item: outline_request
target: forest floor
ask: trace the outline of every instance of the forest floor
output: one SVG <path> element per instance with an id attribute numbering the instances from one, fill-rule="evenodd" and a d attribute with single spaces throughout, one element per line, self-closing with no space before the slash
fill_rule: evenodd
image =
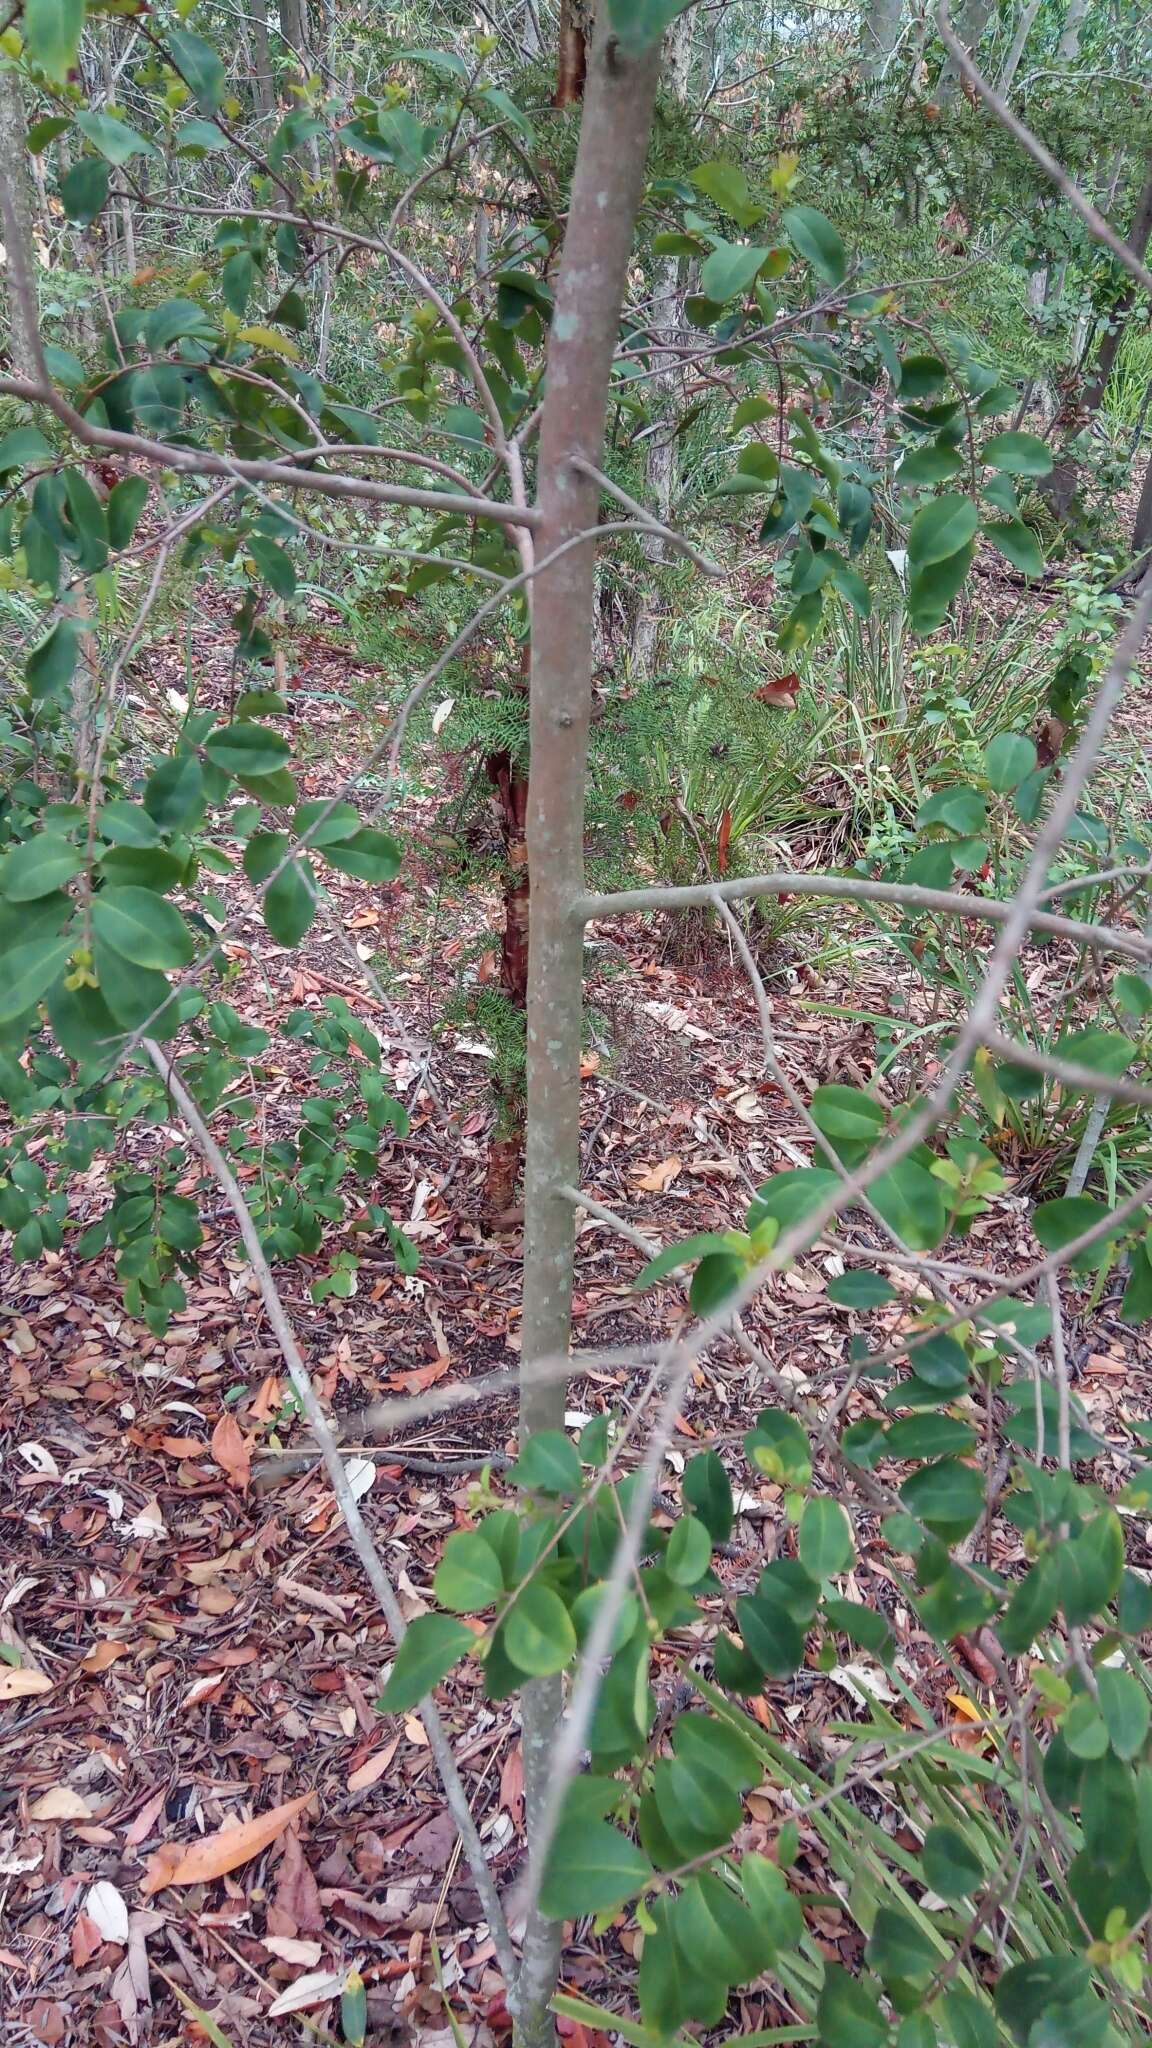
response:
<path id="1" fill-rule="evenodd" d="M 445 1999 L 465 2042 L 504 2044 L 508 2023 L 492 1948 L 418 1719 L 382 1720 L 373 1707 L 391 1651 L 323 1476 L 312 1470 L 268 1489 L 252 1475 L 283 1420 L 286 1373 L 223 1210 L 210 1216 L 184 1310 L 160 1340 L 125 1316 L 106 1255 L 81 1265 L 67 1250 L 6 1275 L 0 1331 L 6 1358 L 0 1607 L 0 1665 L 0 2009 L 7 2043 L 278 2043 L 335 2025 L 339 1987 L 354 1962 L 369 1984 L 373 2042 L 451 2042 Z M 495 921 L 496 890 L 437 890 L 420 845 L 435 829 L 434 798 L 415 800 L 406 868 L 389 890 L 332 876 L 348 933 L 407 970 L 389 976 L 390 1019 L 319 924 L 294 956 L 273 946 L 254 907 L 229 953 L 245 965 L 240 1006 L 267 1027 L 337 992 L 374 1027 L 412 1114 L 412 1135 L 385 1147 L 371 1193 L 420 1245 L 420 1274 L 403 1279 L 385 1245 L 367 1248 L 353 1299 L 312 1305 L 306 1261 L 277 1274 L 319 1391 L 337 1412 L 516 1364 L 520 1225 L 483 1219 L 490 1063 L 473 1033 L 433 1029 L 461 951 Z M 764 1069 L 755 1005 L 744 975 L 716 946 L 692 964 L 670 964 L 660 931 L 639 922 L 596 936 L 584 1097 L 584 1185 L 659 1244 L 740 1221 L 751 1187 L 811 1155 L 807 1135 Z M 768 962 L 778 1048 L 796 1086 L 873 1080 L 879 1052 L 875 1025 L 853 1013 L 926 1015 L 929 994 L 871 927 L 842 921 L 852 949 L 814 973 L 802 926 Z M 410 1431 L 399 1448 L 363 1447 L 363 1505 L 409 1616 L 423 1611 L 442 1538 L 466 1518 L 472 1477 L 458 1462 L 508 1452 L 516 1425 L 512 1394 Z M 672 1463 L 703 1443 L 730 1440 L 739 1514 L 721 1576 L 740 1592 L 786 1538 L 778 1489 L 743 1467 L 738 1440 L 763 1400 L 742 1354 L 720 1344 L 694 1372 Z M 445 1715 L 501 1889 L 510 1894 L 523 1852 L 522 1772 L 514 1705 L 488 1705 L 471 1673 L 444 1687 Z M 859 1319 L 826 1300 L 838 1256 L 818 1248 L 764 1290 L 749 1326 L 778 1371 L 821 1399 L 836 1391 Z M 594 1220 L 580 1223 L 575 1345 L 597 1350 L 667 1334 L 684 1308 L 676 1284 L 635 1292 L 642 1254 Z M 967 1743 L 984 1696 L 978 1646 L 943 1656 L 901 1604 L 877 1528 L 865 1522 L 851 1596 L 885 1606 L 898 1636 L 900 1672 Z M 1152 1403 L 1152 1353 L 1107 1296 L 1083 1322 L 1068 1296 L 1075 1391 L 1098 1434 L 1119 1445 Z M 816 1764 L 830 1762 L 847 1739 L 828 1725 L 866 1718 L 868 1688 L 906 1711 L 876 1665 L 865 1659 L 768 1687 L 751 1711 Z M 1037 1160 L 1007 1154 L 1009 1190 L 974 1227 L 963 1256 L 1008 1271 L 1036 1256 L 1028 1218 Z M 204 1884 L 164 1887 L 164 1851 L 287 1806 L 254 1855 Z M 567 1986 L 621 2006 L 633 1935 L 625 1916 L 602 1939 L 578 1938 L 567 1949 Z M 797 1880 L 828 1956 L 855 1961 L 859 1936 L 831 1888 L 817 1838 L 802 1828 Z M 307 796 L 330 790 L 344 768 L 346 711 L 310 705 Z M 275 1039 L 259 1115 L 270 1138 L 300 1092 L 308 1048 Z M 350 661 L 326 631 L 300 641 L 295 685 L 351 690 Z M 607 1366 L 572 1383 L 573 1418 L 629 1401 L 631 1383 Z M 770 1845 L 786 1796 L 769 1785 L 748 1800 L 743 1846 Z M 787 2024 L 789 2011 L 760 1991 L 739 2000 L 743 2027 Z M 202 653 L 201 701 L 226 701 L 223 643 Z M 75 1197 L 82 1219 L 102 1206 L 109 1166 L 99 1158 Z M 1057 949 L 1024 956 L 1038 1007 Z M 904 1299 L 870 1319 L 872 1331 L 902 1326 Z M 150 682 L 168 661 L 180 689 L 176 650 L 152 650 Z M 877 1395 L 859 1388 L 848 1414 L 868 1414 Z M 911 1280 L 876 1260 L 906 1298 Z M 579 2048 L 607 2039 L 574 2026 Z"/>

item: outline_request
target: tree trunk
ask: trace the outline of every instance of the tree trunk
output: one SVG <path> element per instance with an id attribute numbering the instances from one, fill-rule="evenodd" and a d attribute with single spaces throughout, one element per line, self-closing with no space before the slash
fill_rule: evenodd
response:
<path id="1" fill-rule="evenodd" d="M 600 465 L 609 385 L 640 194 L 660 60 L 658 43 L 636 59 L 623 54 L 615 36 L 601 23 L 590 52 L 585 103 L 547 355 L 547 390 L 539 443 L 537 561 L 544 560 L 579 533 L 591 536 L 541 573 L 534 586 L 530 706 L 530 774 L 527 828 L 531 889 L 528 999 L 526 1208 L 520 1437 L 564 1423 L 564 1383 L 534 1381 L 533 1364 L 566 1353 L 570 1345 L 575 1214 L 558 1189 L 579 1177 L 583 932 L 573 907 L 582 889 L 587 742 L 591 704 L 593 599 L 599 487 L 571 464 L 573 454 Z M 519 2048 L 549 2048 L 556 2035 L 548 2008 L 560 1956 L 561 1927 L 533 1912 L 526 1927 L 517 2019 Z M 559 1678 L 530 1681 L 521 1696 L 528 1839 L 544 1807 L 563 1696 Z"/>
<path id="2" fill-rule="evenodd" d="M 1008 97 L 1028 39 L 1043 0 L 1026 0 L 1017 25 L 1017 29 L 997 82 L 998 89 L 1003 96 Z"/>
<path id="3" fill-rule="evenodd" d="M 27 252 L 28 276 L 34 280 L 38 272 L 32 238 L 33 203 L 28 171 L 29 160 L 20 80 L 14 71 L 0 69 L 0 176 L 5 182 L 21 247 Z M 10 332 L 7 351 L 14 375 L 31 380 L 36 378 L 38 357 L 36 308 L 26 307 L 18 297 L 8 292 L 7 317 Z"/>
<path id="4" fill-rule="evenodd" d="M 883 80 L 899 40 L 903 15 L 903 0 L 869 0 L 861 25 L 860 72 L 863 79 L 875 83 Z"/>
<path id="5" fill-rule="evenodd" d="M 1101 341 L 1093 373 L 1084 393 L 1084 404 L 1091 414 L 1099 409 L 1125 333 L 1127 320 L 1139 290 L 1135 279 L 1128 278 L 1109 316 L 1109 324 Z M 1144 182 L 1138 197 L 1127 241 L 1129 247 L 1137 257 L 1143 259 L 1152 235 L 1152 150 L 1146 157 Z"/>
<path id="6" fill-rule="evenodd" d="M 956 34 L 970 55 L 975 56 L 991 15 L 991 0 L 963 0 L 954 21 Z M 937 90 L 938 101 L 946 102 L 954 98 L 958 82 L 958 74 L 950 56 L 941 69 Z"/>
<path id="7" fill-rule="evenodd" d="M 659 519 L 668 525 L 673 515 L 680 446 L 673 429 L 674 400 L 679 380 L 679 358 L 654 352 L 653 365 L 662 364 L 661 373 L 652 380 L 651 411 L 655 428 L 647 444 L 646 479 L 648 500 Z M 659 590 L 642 582 L 634 612 L 631 639 L 632 666 L 639 675 L 649 676 L 655 668 L 660 627 Z M 653 298 L 648 314 L 657 337 L 675 340 L 680 328 L 681 294 L 681 261 L 675 257 L 658 259 Z M 693 19 L 691 12 L 680 15 L 666 33 L 663 55 L 663 82 L 681 103 L 686 99 L 691 58 Z M 657 567 L 669 560 L 668 544 L 658 536 L 647 537 L 640 543 L 646 558 Z"/>
<path id="8" fill-rule="evenodd" d="M 1152 549 L 1152 454 L 1150 454 L 1134 524 L 1132 539 L 1133 554 L 1140 559 Z"/>
<path id="9" fill-rule="evenodd" d="M 1087 15 L 1089 0 L 1070 0 L 1057 50 L 1057 62 L 1062 65 L 1072 65 L 1079 55 L 1083 23 Z"/>
<path id="10" fill-rule="evenodd" d="M 558 108 L 567 107 L 582 101 L 586 79 L 588 48 L 592 33 L 593 15 L 592 0 L 561 0 L 558 39 L 557 71 L 554 104 Z"/>
<path id="11" fill-rule="evenodd" d="M 500 982 L 503 995 L 523 1027 L 528 987 L 529 895 L 525 833 L 529 780 L 511 752 L 504 749 L 487 757 L 486 774 L 497 803 L 504 851 L 503 922 L 501 933 Z M 486 1213 L 495 1219 L 513 1207 L 523 1155 L 524 1097 L 522 1078 L 503 1069 L 495 1075 L 496 1116 L 488 1154 L 485 1194 Z"/>
<path id="12" fill-rule="evenodd" d="M 252 87 L 256 113 L 262 117 L 272 113 L 275 106 L 275 89 L 268 34 L 267 0 L 252 0 L 251 17 L 253 48 Z"/>

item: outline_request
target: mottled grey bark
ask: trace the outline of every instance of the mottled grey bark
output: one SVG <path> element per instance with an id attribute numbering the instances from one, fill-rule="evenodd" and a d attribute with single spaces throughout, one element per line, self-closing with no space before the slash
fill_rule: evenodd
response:
<path id="1" fill-rule="evenodd" d="M 267 10 L 267 0 L 251 0 L 251 18 L 253 50 L 252 81 L 253 95 L 257 114 L 265 116 L 274 111 L 275 101 L 274 78 L 270 52 Z"/>
<path id="2" fill-rule="evenodd" d="M 565 1385 L 532 1380 L 533 1362 L 566 1353 L 570 1345 L 575 1211 L 558 1191 L 579 1177 L 583 928 L 574 906 L 582 890 L 587 749 L 591 696 L 595 540 L 591 538 L 541 574 L 534 587 L 530 697 L 531 764 L 527 824 L 531 896 L 528 1023 L 521 1436 L 564 1423 Z M 600 487 L 572 465 L 573 455 L 600 464 L 610 377 L 639 202 L 660 58 L 658 45 L 637 59 L 627 57 L 601 22 L 589 58 L 582 123 L 548 350 L 547 393 L 539 441 L 537 559 L 596 525 Z M 519 2048 L 550 2048 L 555 2030 L 548 2008 L 559 1960 L 561 1928 L 533 1911 L 525 1933 L 517 2018 Z M 521 1696 L 528 1840 L 546 1797 L 562 1697 L 559 1679 L 527 1683 Z"/>
<path id="3" fill-rule="evenodd" d="M 991 0 L 962 0 L 962 4 L 953 13 L 953 24 L 956 34 L 970 55 L 976 55 L 992 12 Z M 950 56 L 942 68 L 937 89 L 937 98 L 944 103 L 954 97 L 958 82 L 958 74 Z"/>
<path id="4" fill-rule="evenodd" d="M 998 90 L 1005 95 L 1009 93 L 1022 57 L 1024 49 L 1041 6 L 1043 0 L 1027 0 L 1020 14 L 1015 34 L 997 82 Z"/>
<path id="5" fill-rule="evenodd" d="M 10 70 L 0 70 L 0 176 L 6 185 L 21 244 L 26 253 L 29 277 L 35 279 L 37 272 L 32 240 L 33 204 L 21 86 L 17 74 Z M 14 374 L 33 380 L 37 369 L 36 326 L 32 314 L 18 295 L 5 291 L 5 324 L 8 329 L 8 353 Z"/>
<path id="6" fill-rule="evenodd" d="M 1129 279 L 1109 315 L 1109 324 L 1102 338 L 1091 378 L 1085 390 L 1084 403 L 1089 412 L 1095 412 L 1101 403 L 1124 336 L 1128 319 L 1137 298 L 1143 298 L 1134 280 Z M 1134 254 L 1143 259 L 1152 237 L 1152 150 L 1146 156 L 1144 181 L 1136 202 L 1127 241 Z"/>
<path id="7" fill-rule="evenodd" d="M 899 40 L 903 15 L 903 0 L 869 0 L 861 23 L 860 72 L 865 81 L 877 82 L 883 79 Z"/>
<path id="8" fill-rule="evenodd" d="M 1057 61 L 1062 65 L 1069 65 L 1075 62 L 1079 54 L 1083 24 L 1088 11 L 1089 0 L 1070 0 L 1057 50 Z"/>

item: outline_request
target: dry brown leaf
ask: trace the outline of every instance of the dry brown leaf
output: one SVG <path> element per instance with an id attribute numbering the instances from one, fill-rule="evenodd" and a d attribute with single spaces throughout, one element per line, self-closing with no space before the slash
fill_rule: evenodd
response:
<path id="1" fill-rule="evenodd" d="M 87 1675 L 100 1675 L 121 1657 L 129 1653 L 129 1644 L 104 1640 L 94 1645 L 81 1661 L 80 1669 Z"/>
<path id="2" fill-rule="evenodd" d="M 221 1416 L 212 1433 L 211 1450 L 213 1458 L 224 1472 L 231 1485 L 241 1492 L 245 1491 L 249 1483 L 251 1466 L 250 1449 L 233 1414 L 229 1410 Z"/>
<path id="3" fill-rule="evenodd" d="M 4 1666 L 0 1668 L 0 1702 L 39 1695 L 52 1690 L 53 1682 L 47 1675 L 29 1668 Z"/>
<path id="4" fill-rule="evenodd" d="M 67 1786 L 57 1785 L 46 1790 L 29 1808 L 29 1818 L 34 1821 L 88 1820 L 92 1814 L 92 1809 L 84 1797 Z"/>
<path id="5" fill-rule="evenodd" d="M 235 1869 L 268 1847 L 314 1796 L 308 1792 L 245 1822 L 229 1824 L 212 1835 L 186 1847 L 164 1844 L 149 1861 L 141 1887 L 142 1893 L 147 1896 L 169 1885 L 187 1885 L 209 1882 Z"/>
<path id="6" fill-rule="evenodd" d="M 358 1792 L 372 1786 L 381 1778 L 391 1762 L 399 1742 L 397 1734 L 386 1746 L 369 1757 L 348 1777 L 347 1786 L 348 1792 Z"/>
<path id="7" fill-rule="evenodd" d="M 125 1846 L 138 1846 L 150 1835 L 164 1807 L 166 1798 L 165 1790 L 161 1788 L 154 1793 L 141 1808 L 124 1832 Z"/>
<path id="8" fill-rule="evenodd" d="M 681 1172 L 682 1164 L 680 1157 L 673 1155 L 663 1160 L 635 1179 L 635 1186 L 641 1190 L 657 1193 L 664 1192 Z"/>
<path id="9" fill-rule="evenodd" d="M 264 1940 L 262 1945 L 282 1962 L 305 1968 L 312 1968 L 319 1962 L 322 1954 L 322 1947 L 319 1941 L 307 1941 L 285 1936 L 268 1936 Z"/>

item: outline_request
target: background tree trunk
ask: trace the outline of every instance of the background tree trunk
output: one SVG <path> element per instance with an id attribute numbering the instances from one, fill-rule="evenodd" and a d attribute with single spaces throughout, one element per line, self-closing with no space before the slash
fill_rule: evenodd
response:
<path id="1" fill-rule="evenodd" d="M 883 79 L 899 40 L 903 16 L 903 0 L 868 0 L 861 27 L 860 73 L 868 82 L 877 82 Z"/>
<path id="2" fill-rule="evenodd" d="M 1134 279 L 1128 279 L 1109 315 L 1109 324 L 1102 338 L 1091 378 L 1085 390 L 1084 405 L 1092 415 L 1099 409 L 1126 330 L 1127 321 L 1140 290 Z M 1146 157 L 1144 183 L 1138 196 L 1127 241 L 1134 254 L 1142 260 L 1152 237 L 1152 150 Z"/>
<path id="3" fill-rule="evenodd" d="M 655 430 L 647 442 L 646 479 L 648 502 L 666 525 L 673 515 L 680 447 L 675 431 L 675 401 L 680 383 L 679 359 L 673 353 L 652 359 L 663 364 L 660 375 L 652 380 L 650 406 Z M 634 613 L 631 662 L 638 673 L 649 676 L 655 667 L 660 625 L 660 593 L 656 583 L 642 583 Z M 680 331 L 681 258 L 658 258 L 653 299 L 649 312 L 652 328 L 665 340 L 677 339 Z M 693 14 L 685 12 L 670 26 L 664 41 L 663 82 L 680 103 L 686 101 L 692 51 Z M 669 559 L 668 543 L 654 534 L 640 543 L 646 558 L 657 568 Z"/>
<path id="4" fill-rule="evenodd" d="M 1005 96 L 1009 94 L 1029 36 L 1041 7 L 1042 0 L 1027 0 L 1019 19 L 1014 37 L 997 82 L 999 91 Z"/>
<path id="5" fill-rule="evenodd" d="M 991 0 L 963 0 L 954 17 L 955 32 L 968 52 L 975 56 L 992 13 Z M 939 76 L 936 96 L 939 101 L 946 102 L 954 98 L 958 83 L 958 74 L 949 56 L 945 61 Z"/>
<path id="6" fill-rule="evenodd" d="M 21 86 L 17 73 L 0 69 L 0 174 L 6 183 L 22 248 L 27 252 L 29 276 L 35 281 L 38 271 L 32 234 L 34 211 Z M 18 298 L 6 293 L 8 336 L 7 352 L 14 374 L 31 380 L 36 375 L 38 327 Z"/>

